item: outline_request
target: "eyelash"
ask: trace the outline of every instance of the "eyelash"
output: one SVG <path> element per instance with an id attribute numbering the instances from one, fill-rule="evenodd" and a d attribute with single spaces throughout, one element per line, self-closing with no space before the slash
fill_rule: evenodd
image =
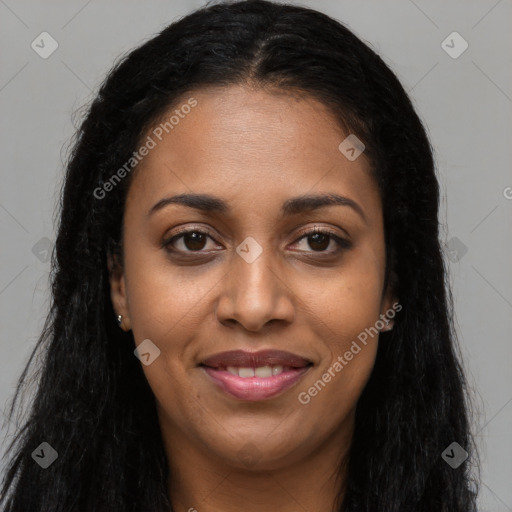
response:
<path id="1" fill-rule="evenodd" d="M 317 234 L 325 235 L 336 242 L 339 247 L 333 251 L 310 251 L 314 253 L 321 254 L 334 255 L 344 250 L 350 249 L 352 246 L 352 242 L 340 237 L 329 230 L 325 229 L 314 228 L 314 229 L 302 233 L 295 243 L 296 243 L 310 236 Z M 201 228 L 187 228 L 177 232 L 177 233 L 170 238 L 163 241 L 162 248 L 166 249 L 168 252 L 187 254 L 200 254 L 204 251 L 183 251 L 172 248 L 172 244 L 185 235 L 192 233 L 197 233 L 208 236 L 215 241 L 210 232 Z"/>

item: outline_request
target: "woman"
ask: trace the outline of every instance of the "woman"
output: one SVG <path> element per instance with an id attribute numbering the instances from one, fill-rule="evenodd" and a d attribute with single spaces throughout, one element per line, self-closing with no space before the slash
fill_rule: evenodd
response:
<path id="1" fill-rule="evenodd" d="M 422 125 L 399 81 L 380 58 L 342 24 L 314 10 L 256 0 L 211 5 L 186 16 L 128 55 L 110 72 L 80 129 L 67 169 L 52 277 L 53 305 L 37 349 L 44 351 L 39 386 L 28 421 L 19 432 L 2 492 L 5 511 L 269 511 L 475 511 L 469 464 L 475 464 L 464 375 L 457 355 L 451 301 L 438 235 L 438 187 L 430 145 Z"/>

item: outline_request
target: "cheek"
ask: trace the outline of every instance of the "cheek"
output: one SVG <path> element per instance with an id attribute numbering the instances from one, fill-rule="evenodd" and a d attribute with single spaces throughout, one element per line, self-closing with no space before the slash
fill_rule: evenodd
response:
<path id="1" fill-rule="evenodd" d="M 192 399 L 195 389 L 185 389 L 188 382 L 187 349 L 188 343 L 199 330 L 201 325 L 201 318 L 198 312 L 202 305 L 201 299 L 205 299 L 212 287 L 198 278 L 190 286 L 190 278 L 183 269 L 172 270 L 170 265 L 162 262 L 162 257 L 152 250 L 131 247 L 129 252 L 127 243 L 125 262 L 126 287 L 132 332 L 137 345 L 147 339 L 151 340 L 160 350 L 159 355 L 148 365 L 141 364 L 142 369 L 157 401 L 166 412 L 175 407 L 188 408 L 189 414 L 194 415 L 196 401 Z"/>
<path id="2" fill-rule="evenodd" d="M 158 357 L 149 365 L 142 365 L 143 370 L 157 400 L 171 403 L 179 403 L 183 396 L 183 388 L 189 381 L 188 372 L 192 363 L 191 352 L 192 342 L 197 335 L 204 330 L 204 322 L 209 310 L 209 302 L 222 275 L 214 271 L 205 269 L 203 276 L 191 278 L 193 267 L 172 267 L 162 256 L 162 249 L 154 249 L 134 244 L 130 245 L 126 240 L 125 271 L 127 295 L 132 332 L 137 345 L 149 338 L 160 350 Z M 187 390 L 186 397 L 195 392 L 192 388 Z"/>
<path id="3" fill-rule="evenodd" d="M 350 350 L 351 344 L 349 343 L 342 355 L 335 358 L 322 368 L 323 372 L 319 372 L 316 379 L 309 383 L 309 387 L 298 391 L 298 407 L 302 409 L 302 428 L 306 431 L 315 431 L 315 435 L 320 439 L 324 439 L 344 429 L 339 427 L 345 424 L 348 429 L 353 419 L 358 401 L 371 374 L 376 354 L 377 343 L 375 339 L 372 344 L 365 345 L 358 343 L 360 348 Z M 347 360 L 346 355 L 347 350 L 351 355 L 351 360 Z"/>
<path id="4" fill-rule="evenodd" d="M 303 302 L 309 306 L 310 318 L 320 320 L 319 324 L 324 326 L 332 351 L 341 354 L 346 350 L 346 346 L 363 331 L 374 324 L 379 317 L 381 304 L 383 279 L 381 267 L 373 262 L 365 261 L 363 256 L 355 255 L 353 259 L 333 274 L 331 278 L 323 281 L 321 287 L 313 288 L 309 282 L 309 290 L 304 287 L 301 293 Z"/>
<path id="5" fill-rule="evenodd" d="M 324 356 L 314 379 L 308 382 L 308 386 L 298 390 L 298 402 L 309 409 L 306 422 L 312 421 L 310 427 L 313 428 L 315 422 L 314 418 L 322 417 L 322 425 L 316 425 L 322 432 L 324 436 L 328 436 L 342 423 L 350 417 L 372 372 L 378 348 L 378 333 L 374 327 L 379 313 L 380 297 L 375 287 L 369 286 L 365 289 L 359 285 L 354 289 L 348 287 L 338 293 L 335 300 L 335 293 L 327 294 L 333 297 L 325 303 L 325 307 L 321 311 L 324 327 L 320 334 L 326 341 L 322 351 Z"/>
<path id="6" fill-rule="evenodd" d="M 162 249 L 148 249 L 143 250 L 136 248 L 126 252 L 125 266 L 128 302 L 133 333 L 136 340 L 140 341 L 146 338 L 154 339 L 164 346 L 169 339 L 178 340 L 182 338 L 176 333 L 183 329 L 192 332 L 199 323 L 197 312 L 202 306 L 202 301 L 206 300 L 213 287 L 215 281 L 214 276 L 205 271 L 204 277 L 191 279 L 190 269 L 169 265 L 162 256 Z"/>
<path id="7" fill-rule="evenodd" d="M 382 267 L 361 256 L 353 260 L 331 280 L 325 282 L 321 290 L 310 292 L 307 300 L 311 306 L 311 318 L 317 318 L 317 335 L 324 340 L 323 358 L 316 376 L 309 388 L 299 390 L 307 394 L 300 403 L 309 402 L 306 406 L 316 410 L 325 417 L 332 420 L 331 425 L 342 420 L 355 406 L 371 374 L 378 348 L 378 333 L 374 325 L 379 318 L 382 288 Z"/>

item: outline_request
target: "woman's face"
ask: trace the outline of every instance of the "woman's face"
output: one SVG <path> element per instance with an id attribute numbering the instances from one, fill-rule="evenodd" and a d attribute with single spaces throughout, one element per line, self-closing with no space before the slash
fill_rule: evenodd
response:
<path id="1" fill-rule="evenodd" d="M 200 90 L 186 96 L 165 116 L 166 128 L 158 124 L 146 134 L 147 154 L 141 159 L 128 193 L 124 218 L 124 269 L 114 268 L 111 278 L 112 298 L 116 312 L 123 315 L 123 329 L 132 329 L 136 345 L 143 343 L 142 368 L 155 395 L 164 439 L 169 453 L 200 454 L 236 467 L 279 468 L 307 460 L 321 453 L 334 453 L 350 437 L 356 403 L 370 375 L 376 355 L 378 336 L 364 335 L 392 305 L 394 298 L 384 291 L 385 249 L 381 202 L 364 153 L 357 157 L 357 150 L 343 153 L 338 146 L 349 134 L 342 131 L 324 105 L 310 98 L 237 86 Z M 335 196 L 348 198 L 337 203 L 319 205 L 295 200 L 307 196 Z M 190 195 L 190 203 L 162 201 L 180 195 Z M 261 359 L 250 357 L 262 351 L 284 351 L 290 354 L 262 352 Z M 193 199 L 196 194 L 212 197 L 201 202 Z M 194 234 L 179 235 L 184 228 Z M 260 367 L 251 378 L 251 368 Z M 231 351 L 243 351 L 229 358 Z"/>

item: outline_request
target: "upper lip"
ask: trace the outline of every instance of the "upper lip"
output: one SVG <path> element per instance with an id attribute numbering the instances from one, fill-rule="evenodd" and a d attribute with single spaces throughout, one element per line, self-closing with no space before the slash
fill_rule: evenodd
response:
<path id="1" fill-rule="evenodd" d="M 216 354 L 207 358 L 202 361 L 201 365 L 214 368 L 231 366 L 234 367 L 251 367 L 255 368 L 264 366 L 279 365 L 300 368 L 308 366 L 313 363 L 302 357 L 289 352 L 278 350 L 264 350 L 256 352 L 251 352 L 240 350 L 234 350 Z"/>

